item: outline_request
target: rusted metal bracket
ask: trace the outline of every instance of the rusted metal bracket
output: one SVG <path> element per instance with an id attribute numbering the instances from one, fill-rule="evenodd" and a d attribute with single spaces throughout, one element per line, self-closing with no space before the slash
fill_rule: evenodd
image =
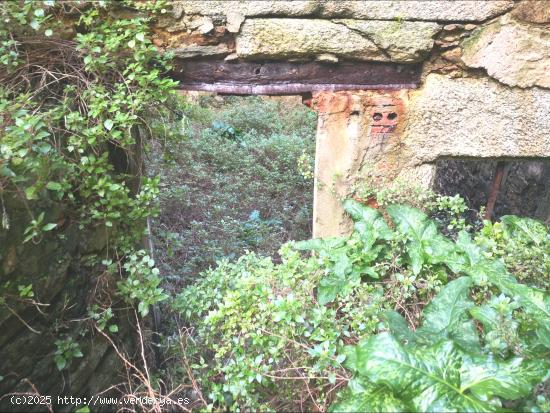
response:
<path id="1" fill-rule="evenodd" d="M 171 74 L 173 78 L 180 81 L 179 89 L 215 92 L 227 94 L 260 95 L 293 95 L 319 91 L 331 91 L 377 89 L 403 89 L 416 88 L 420 81 L 421 66 L 370 62 L 354 62 L 346 61 L 337 63 L 301 62 L 231 62 L 211 60 L 176 60 Z"/>

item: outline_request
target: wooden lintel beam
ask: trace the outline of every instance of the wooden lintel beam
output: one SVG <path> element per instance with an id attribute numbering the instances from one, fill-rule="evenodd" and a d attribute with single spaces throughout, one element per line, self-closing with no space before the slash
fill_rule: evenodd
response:
<path id="1" fill-rule="evenodd" d="M 211 60 L 177 60 L 171 75 L 175 79 L 180 81 L 179 89 L 206 91 L 229 94 L 262 95 L 290 95 L 324 90 L 329 91 L 378 89 L 392 89 L 415 88 L 420 83 L 421 66 L 370 62 L 346 62 L 332 63 L 308 62 L 304 63 L 292 62 L 228 62 Z"/>

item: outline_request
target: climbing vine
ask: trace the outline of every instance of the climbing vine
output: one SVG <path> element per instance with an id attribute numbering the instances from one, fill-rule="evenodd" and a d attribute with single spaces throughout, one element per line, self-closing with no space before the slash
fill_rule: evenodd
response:
<path id="1" fill-rule="evenodd" d="M 116 293 L 138 308 L 142 316 L 147 315 L 150 305 L 167 298 L 159 287 L 158 273 L 151 258 L 138 247 L 144 235 L 146 218 L 155 213 L 159 179 L 144 177 L 142 165 L 143 149 L 149 133 L 148 121 L 163 108 L 176 83 L 165 75 L 170 68 L 171 55 L 159 53 L 149 38 L 150 23 L 156 14 L 166 12 L 165 1 L 144 2 L 134 1 L 63 2 L 26 0 L 22 2 L 1 2 L 0 7 L 0 103 L 0 208 L 3 231 L 10 228 L 10 211 L 5 206 L 5 199 L 15 198 L 26 206 L 28 220 L 23 242 L 40 243 L 46 233 L 62 236 L 66 226 L 74 224 L 84 233 L 102 228 L 108 237 L 108 247 L 103 256 L 94 258 L 90 264 L 101 271 L 120 277 Z M 55 356 L 57 367 L 63 370 L 70 358 L 82 356 L 75 342 L 58 340 Z M 50 222 L 43 206 L 45 201 L 63 205 L 63 219 Z M 90 314 L 112 314 L 110 308 L 100 308 L 96 306 Z M 93 321 L 105 328 L 105 318 L 90 316 Z M 108 331 L 115 334 L 118 328 L 110 326 Z M 32 285 L 24 287 L 32 291 Z"/>

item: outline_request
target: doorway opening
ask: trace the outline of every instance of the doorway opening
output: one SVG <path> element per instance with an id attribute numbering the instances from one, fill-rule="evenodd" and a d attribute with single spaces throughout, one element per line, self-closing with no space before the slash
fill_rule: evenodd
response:
<path id="1" fill-rule="evenodd" d="M 215 266 L 216 262 L 223 259 L 234 260 L 249 250 L 278 260 L 277 251 L 285 241 L 311 238 L 313 198 L 313 175 L 317 114 L 303 104 L 301 96 L 232 96 L 200 92 L 186 92 L 181 95 L 178 113 L 167 126 L 174 136 L 167 145 L 158 144 L 153 148 L 149 170 L 152 175 L 160 176 L 160 214 L 152 223 L 152 232 L 155 249 L 155 259 L 168 285 L 176 290 L 196 279 L 200 272 Z"/>

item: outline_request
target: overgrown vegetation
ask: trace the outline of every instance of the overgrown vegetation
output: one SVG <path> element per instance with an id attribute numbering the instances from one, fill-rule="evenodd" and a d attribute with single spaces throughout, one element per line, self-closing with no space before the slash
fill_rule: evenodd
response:
<path id="1" fill-rule="evenodd" d="M 136 314 L 135 333 L 143 341 L 140 319 L 148 316 L 152 305 L 164 301 L 175 313 L 179 331 L 167 334 L 157 346 L 167 351 L 162 370 L 149 373 L 144 345 L 137 360 L 118 352 L 128 370 L 127 393 L 155 398 L 138 408 L 162 411 L 159 401 L 182 395 L 206 410 L 367 411 L 495 411 L 506 409 L 536 412 L 549 410 L 550 342 L 550 300 L 549 296 L 550 238 L 547 226 L 531 219 L 507 216 L 495 224 L 472 217 L 460 197 L 439 197 L 430 193 L 389 188 L 365 188 L 343 204 L 354 222 L 354 232 L 347 237 L 287 242 L 275 256 L 277 245 L 291 239 L 308 238 L 311 197 L 311 156 L 314 116 L 301 106 L 289 111 L 268 100 L 248 99 L 244 105 L 230 98 L 219 104 L 214 100 L 173 110 L 164 107 L 176 84 L 165 77 L 171 56 L 159 54 L 148 38 L 150 12 L 164 11 L 162 2 L 87 2 L 22 1 L 1 3 L 0 86 L 0 199 L 3 231 L 10 228 L 10 212 L 3 204 L 8 197 L 21 201 L 28 212 L 28 225 L 21 232 L 21 244 L 32 245 L 62 237 L 70 224 L 85 234 L 100 230 L 109 237 L 103 256 L 87 255 L 81 264 L 106 282 L 86 296 L 86 311 L 69 320 L 62 311 L 47 332 L 37 332 L 17 314 L 18 320 L 33 333 L 51 341 L 51 366 L 65 372 L 86 356 L 78 342 L 92 330 L 116 347 L 120 313 Z M 155 235 L 164 273 L 175 290 L 181 280 L 198 279 L 171 298 L 161 287 L 160 271 L 148 253 L 139 249 L 147 218 L 155 215 L 160 182 L 155 173 L 141 177 L 144 140 L 150 132 L 163 139 L 152 149 L 166 157 L 161 215 Z M 2 283 L 0 306 L 11 309 L 9 299 L 41 309 L 36 299 L 41 292 L 23 278 Z M 53 205 L 63 205 L 63 219 L 53 220 L 45 209 Z M 124 17 L 112 12 L 127 4 Z M 380 206 L 372 209 L 357 200 Z"/>
<path id="2" fill-rule="evenodd" d="M 160 214 L 153 224 L 157 262 L 171 287 L 193 280 L 199 273 L 223 258 L 235 259 L 247 250 L 274 257 L 281 244 L 287 241 L 310 238 L 313 183 L 311 171 L 314 154 L 316 114 L 300 103 L 299 98 L 217 97 L 202 95 L 194 102 L 179 101 L 179 115 L 158 122 L 155 127 L 160 133 L 166 128 L 179 135 L 175 142 L 163 148 L 158 145 L 151 171 L 160 174 Z"/>
<path id="3" fill-rule="evenodd" d="M 344 206 L 355 222 L 353 233 L 348 237 L 288 243 L 281 248 L 282 263 L 250 253 L 233 263 L 225 260 L 177 297 L 174 307 L 193 328 L 185 339 L 185 352 L 193 357 L 193 375 L 202 386 L 210 408 L 345 411 L 490 411 L 506 408 L 529 411 L 543 411 L 548 408 L 546 381 L 550 373 L 550 343 L 547 331 L 550 314 L 550 299 L 546 291 L 536 287 L 547 283 L 548 272 L 531 274 L 530 284 L 519 284 L 512 272 L 524 279 L 521 271 L 524 255 L 518 252 L 513 260 L 502 260 L 495 256 L 494 243 L 501 243 L 499 236 L 524 251 L 540 247 L 539 262 L 546 266 L 550 261 L 550 235 L 545 225 L 530 219 L 507 216 L 498 224 L 485 223 L 481 231 L 471 236 L 462 228 L 454 240 L 443 235 L 435 222 L 420 210 L 406 205 L 390 204 L 379 211 L 349 199 Z M 433 214 L 446 210 L 452 216 L 448 198 L 441 198 L 432 207 Z M 494 226 L 503 230 L 495 236 Z M 313 256 L 299 251 L 314 251 Z"/>
<path id="4" fill-rule="evenodd" d="M 100 332 L 106 327 L 105 317 L 122 298 L 139 309 L 142 316 L 148 315 L 149 306 L 168 297 L 157 288 L 160 280 L 151 258 L 139 250 L 147 218 L 155 213 L 159 179 L 142 176 L 142 143 L 147 135 L 149 119 L 166 111 L 164 104 L 174 89 L 176 83 L 166 76 L 171 55 L 160 54 L 149 38 L 149 24 L 156 13 L 164 12 L 164 2 L 103 1 L 91 2 L 24 1 L 4 2 L 0 6 L 0 117 L 0 201 L 3 232 L 10 228 L 10 211 L 5 207 L 4 200 L 15 199 L 28 211 L 28 227 L 24 230 L 25 242 L 42 243 L 64 238 L 68 228 L 75 226 L 85 235 L 99 233 L 107 235 L 106 247 L 101 256 L 87 255 L 80 265 L 90 270 L 102 285 L 91 289 L 87 300 L 90 304 L 89 316 L 82 314 L 75 320 L 66 320 L 63 313 L 51 315 L 58 318 L 43 335 L 45 341 L 51 340 L 52 360 L 59 370 L 68 369 L 72 359 L 83 357 L 78 341 L 93 327 Z M 13 282 L 3 280 L 1 304 L 6 306 L 12 289 L 18 286 L 33 291 L 32 285 L 24 283 L 26 274 L 15 274 L 20 278 Z M 62 219 L 51 220 L 51 206 L 62 210 Z M 107 331 L 115 336 L 118 326 L 112 323 Z M 126 11 L 125 17 L 115 13 L 122 8 Z M 66 304 L 73 306 L 69 295 Z"/>

